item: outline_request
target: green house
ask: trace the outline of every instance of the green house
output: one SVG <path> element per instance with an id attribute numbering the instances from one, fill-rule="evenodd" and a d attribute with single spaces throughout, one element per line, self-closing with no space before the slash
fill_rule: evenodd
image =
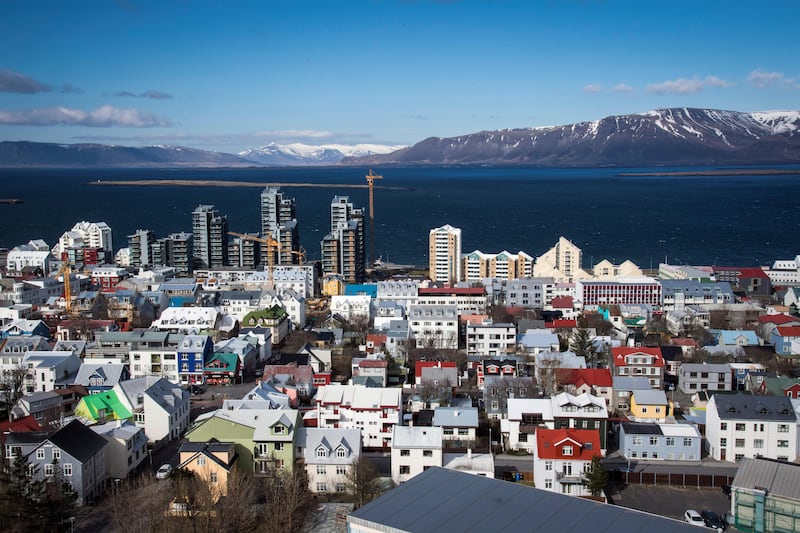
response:
<path id="1" fill-rule="evenodd" d="M 240 466 L 251 471 L 256 475 L 266 475 L 272 467 L 286 469 L 290 472 L 294 471 L 296 456 L 296 445 L 295 441 L 300 421 L 299 411 L 291 409 L 228 409 L 224 408 L 197 418 L 195 425 L 184 435 L 189 442 L 207 442 L 213 438 L 219 441 L 234 443 Z"/>
<path id="2" fill-rule="evenodd" d="M 122 403 L 114 390 L 109 390 L 98 394 L 94 394 L 85 396 L 80 400 L 75 409 L 75 415 L 82 418 L 93 421 L 97 423 L 102 423 L 113 420 L 125 420 L 132 419 L 133 415 L 126 405 Z"/>

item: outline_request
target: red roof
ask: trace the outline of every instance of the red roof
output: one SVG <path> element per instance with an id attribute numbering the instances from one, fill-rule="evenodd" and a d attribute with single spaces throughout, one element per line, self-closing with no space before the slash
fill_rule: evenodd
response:
<path id="1" fill-rule="evenodd" d="M 456 362 L 450 361 L 417 361 L 415 364 L 415 375 L 418 379 L 422 377 L 422 372 L 423 368 L 432 368 L 436 367 L 441 368 L 457 368 Z"/>
<path id="2" fill-rule="evenodd" d="M 546 322 L 544 327 L 553 329 L 564 328 L 564 329 L 575 328 L 577 327 L 577 319 L 557 319 L 550 322 Z"/>
<path id="3" fill-rule="evenodd" d="M 739 273 L 738 276 L 740 278 L 768 278 L 767 274 L 760 268 L 756 267 L 726 267 L 714 266 L 714 272 L 730 272 L 734 271 Z"/>
<path id="4" fill-rule="evenodd" d="M 543 459 L 559 459 L 589 461 L 596 455 L 601 455 L 600 435 L 598 430 L 552 429 L 536 428 L 537 450 L 536 457 Z M 572 445 L 572 455 L 563 454 L 565 445 Z"/>
<path id="5" fill-rule="evenodd" d="M 372 341 L 376 345 L 380 345 L 385 343 L 387 338 L 386 334 L 367 334 L 366 340 L 368 341 Z"/>
<path id="6" fill-rule="evenodd" d="M 612 349 L 613 361 L 615 366 L 626 366 L 626 362 L 625 357 L 629 355 L 637 354 L 641 353 L 647 355 L 655 356 L 656 358 L 653 366 L 664 366 L 664 361 L 659 347 L 617 347 Z"/>
<path id="7" fill-rule="evenodd" d="M 386 360 L 366 359 L 359 362 L 359 368 L 385 368 L 389 365 Z"/>
<path id="8" fill-rule="evenodd" d="M 697 340 L 690 338 L 670 338 L 670 344 L 675 346 L 697 347 Z"/>
<path id="9" fill-rule="evenodd" d="M 577 387 L 587 384 L 591 386 L 604 387 L 610 387 L 614 384 L 610 369 L 604 368 L 587 368 L 585 369 L 557 369 L 558 382 L 562 384 L 571 384 Z"/>
<path id="10" fill-rule="evenodd" d="M 485 320 L 489 319 L 489 315 L 471 314 L 473 315 L 461 315 L 460 320 L 463 323 L 470 325 L 479 325 L 483 324 Z"/>
<path id="11" fill-rule="evenodd" d="M 481 296 L 485 295 L 485 291 L 484 287 L 447 288 L 447 287 L 442 288 L 436 287 L 431 288 L 418 288 L 418 296 L 433 295 L 474 295 Z"/>
<path id="12" fill-rule="evenodd" d="M 800 326 L 782 326 L 777 327 L 778 333 L 781 337 L 800 337 Z"/>
<path id="13" fill-rule="evenodd" d="M 799 318 L 784 314 L 766 314 L 768 315 L 763 315 L 758 318 L 759 322 L 762 323 L 786 324 L 791 322 L 795 322 L 800 324 L 800 320 Z"/>
<path id="14" fill-rule="evenodd" d="M 554 309 L 558 308 L 567 309 L 573 309 L 573 298 L 570 296 L 561 296 L 555 297 L 551 300 L 551 305 Z"/>

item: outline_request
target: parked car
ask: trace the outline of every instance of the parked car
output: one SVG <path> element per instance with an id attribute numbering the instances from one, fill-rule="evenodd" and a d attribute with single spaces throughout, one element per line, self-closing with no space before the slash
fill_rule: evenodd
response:
<path id="1" fill-rule="evenodd" d="M 160 480 L 167 479 L 171 474 L 173 470 L 172 465 L 168 464 L 164 464 L 160 466 L 156 473 L 156 478 Z"/>
<path id="2" fill-rule="evenodd" d="M 724 531 L 726 529 L 727 525 L 718 514 L 712 511 L 708 510 L 702 510 L 701 516 L 703 520 L 706 527 L 713 528 L 720 532 Z"/>
<path id="3" fill-rule="evenodd" d="M 692 525 L 702 527 L 707 527 L 703 518 L 700 513 L 695 510 L 690 509 L 685 512 L 684 517 L 684 521 Z"/>
<path id="4" fill-rule="evenodd" d="M 192 385 L 190 389 L 191 394 L 195 395 L 199 395 L 203 393 L 204 389 L 201 387 L 196 385 Z"/>

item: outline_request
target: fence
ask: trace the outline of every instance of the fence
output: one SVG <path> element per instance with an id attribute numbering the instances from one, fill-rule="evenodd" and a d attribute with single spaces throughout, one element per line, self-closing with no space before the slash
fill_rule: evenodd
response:
<path id="1" fill-rule="evenodd" d="M 734 476 L 723 474 L 701 474 L 679 473 L 658 473 L 642 471 L 634 472 L 610 471 L 610 481 L 615 483 L 638 484 L 683 486 L 688 487 L 714 487 L 721 488 L 732 483 Z"/>

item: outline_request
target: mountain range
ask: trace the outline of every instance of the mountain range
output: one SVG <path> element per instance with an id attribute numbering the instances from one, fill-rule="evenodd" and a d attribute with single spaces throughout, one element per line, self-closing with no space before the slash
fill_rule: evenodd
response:
<path id="1" fill-rule="evenodd" d="M 407 147 L 367 144 L 352 145 L 332 144 L 314 146 L 296 143 L 283 145 L 275 143 L 253 150 L 244 150 L 235 155 L 174 146 L 126 147 L 97 144 L 64 144 L 0 141 L 0 167 L 233 167 L 333 165 L 337 164 L 367 166 L 391 165 L 498 165 L 647 167 L 652 166 L 784 164 L 800 163 L 800 111 L 741 112 L 709 109 L 669 108 L 634 114 L 608 117 L 596 121 L 557 126 L 486 131 L 448 138 L 432 137 Z"/>
<path id="2" fill-rule="evenodd" d="M 707 109 L 673 108 L 649 111 L 645 113 L 607 117 L 597 121 L 549 127 L 487 131 L 449 138 L 431 137 L 411 146 L 389 154 L 343 159 L 344 164 L 369 165 L 395 164 L 466 165 L 611 166 L 628 167 L 670 165 L 711 165 L 800 163 L 800 111 L 779 111 L 750 113 Z"/>

